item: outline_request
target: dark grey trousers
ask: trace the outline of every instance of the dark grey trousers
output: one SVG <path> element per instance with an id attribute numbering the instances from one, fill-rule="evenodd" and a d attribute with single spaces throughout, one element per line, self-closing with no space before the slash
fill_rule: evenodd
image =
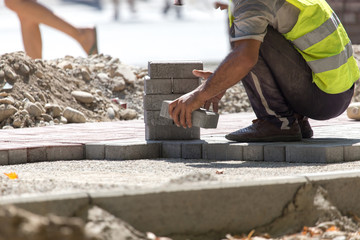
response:
<path id="1" fill-rule="evenodd" d="M 242 81 L 253 109 L 258 119 L 266 119 L 278 125 L 283 128 L 286 128 L 295 121 L 294 113 L 302 115 L 313 119 L 324 120 L 336 117 L 343 113 L 349 105 L 354 91 L 354 87 L 340 94 L 328 94 L 320 90 L 312 80 L 312 72 L 301 55 L 296 50 L 282 35 L 271 27 L 268 27 L 266 36 L 260 48 L 259 58 L 258 62 L 252 70 Z"/>

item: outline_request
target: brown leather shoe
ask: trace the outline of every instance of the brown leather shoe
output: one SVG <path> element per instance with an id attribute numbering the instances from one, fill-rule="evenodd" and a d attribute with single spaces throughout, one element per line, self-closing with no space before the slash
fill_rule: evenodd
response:
<path id="1" fill-rule="evenodd" d="M 295 114 L 296 119 L 297 118 L 299 126 L 300 126 L 301 134 L 302 134 L 302 138 L 311 138 L 313 135 L 313 131 L 308 120 L 308 118 L 297 114 Z"/>
<path id="2" fill-rule="evenodd" d="M 229 140 L 240 142 L 280 142 L 297 141 L 301 141 L 302 137 L 299 125 L 297 121 L 288 129 L 284 130 L 279 128 L 270 122 L 265 120 L 260 120 L 258 119 L 253 121 L 253 124 L 245 128 L 236 131 L 226 135 L 225 138 Z"/>

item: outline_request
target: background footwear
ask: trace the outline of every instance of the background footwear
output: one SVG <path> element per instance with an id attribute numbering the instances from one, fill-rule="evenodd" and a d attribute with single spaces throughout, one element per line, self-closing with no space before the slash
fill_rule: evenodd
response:
<path id="1" fill-rule="evenodd" d="M 299 125 L 297 121 L 288 129 L 281 129 L 269 122 L 265 120 L 260 120 L 258 119 L 253 121 L 253 124 L 247 127 L 231 133 L 225 136 L 226 139 L 239 142 L 280 142 L 297 141 L 301 141 L 302 136 Z"/>

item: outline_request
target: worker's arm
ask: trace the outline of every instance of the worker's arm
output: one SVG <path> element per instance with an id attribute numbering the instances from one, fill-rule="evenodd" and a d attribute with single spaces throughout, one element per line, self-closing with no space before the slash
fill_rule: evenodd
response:
<path id="1" fill-rule="evenodd" d="M 237 83 L 246 76 L 257 62 L 261 42 L 257 40 L 249 39 L 236 41 L 234 44 L 235 46 L 225 59 L 219 66 L 215 72 L 202 84 L 199 87 L 175 100 L 169 105 L 169 113 L 177 126 L 190 127 L 192 126 L 191 119 L 191 112 L 205 105 L 207 101 L 224 93 L 226 90 Z"/>

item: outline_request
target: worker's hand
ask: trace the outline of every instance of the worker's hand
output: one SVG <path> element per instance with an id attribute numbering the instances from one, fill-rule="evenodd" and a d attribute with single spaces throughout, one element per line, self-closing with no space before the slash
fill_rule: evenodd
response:
<path id="1" fill-rule="evenodd" d="M 205 101 L 206 100 L 201 100 L 200 94 L 198 90 L 194 90 L 186 94 L 175 100 L 171 103 L 169 105 L 168 111 L 174 122 L 178 127 L 183 126 L 181 127 L 187 128 L 187 127 L 191 128 L 192 124 L 191 120 L 192 112 L 197 109 L 204 105 Z"/>
<path id="2" fill-rule="evenodd" d="M 228 9 L 228 4 L 218 1 L 217 0 L 214 4 L 215 9 L 221 8 L 220 9 L 220 10 L 224 10 Z"/>
<path id="3" fill-rule="evenodd" d="M 208 110 L 209 110 L 211 105 L 214 112 L 218 112 L 218 110 L 219 102 L 226 92 L 227 91 L 224 91 L 222 92 L 216 96 L 206 101 L 203 107 Z M 200 77 L 206 80 L 212 75 L 212 72 L 208 71 L 197 70 L 193 70 L 193 74 L 198 77 Z"/>

